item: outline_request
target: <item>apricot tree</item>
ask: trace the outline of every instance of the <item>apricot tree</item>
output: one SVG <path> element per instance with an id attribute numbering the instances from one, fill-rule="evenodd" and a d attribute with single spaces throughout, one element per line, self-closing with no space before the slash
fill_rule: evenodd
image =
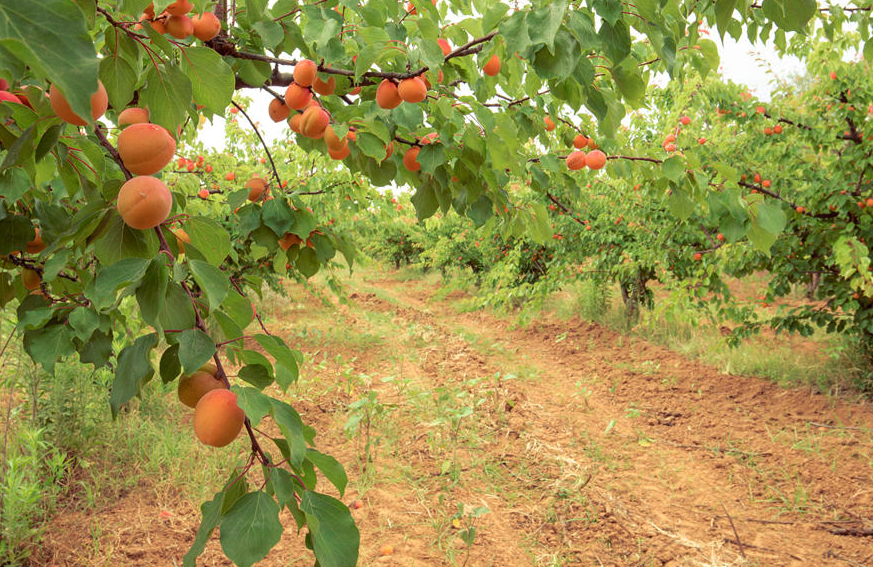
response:
<path id="1" fill-rule="evenodd" d="M 301 355 L 263 326 L 245 293 L 258 293 L 266 273 L 286 270 L 308 278 L 340 252 L 353 258 L 347 240 L 307 207 L 306 194 L 328 190 L 329 167 L 313 172 L 314 191 L 303 191 L 283 179 L 265 142 L 260 182 L 231 169 L 180 156 L 175 167 L 216 179 L 191 193 L 166 170 L 179 143 L 194 141 L 199 123 L 230 108 L 237 121 L 248 117 L 233 93 L 251 87 L 270 93 L 272 119 L 285 120 L 302 150 L 328 156 L 340 167 L 379 186 L 395 183 L 414 187 L 413 203 L 419 220 L 452 209 L 480 224 L 497 214 L 507 233 L 543 239 L 551 234 L 548 210 L 543 204 L 514 202 L 506 189 L 512 179 L 530 180 L 534 192 L 573 187 L 589 171 L 630 174 L 616 162 L 643 163 L 653 187 L 701 203 L 710 184 L 699 171 L 701 162 L 691 154 L 648 158 L 620 153 L 615 136 L 629 108 L 643 107 L 650 78 L 662 72 L 674 80 L 718 67 L 716 44 L 701 34 L 701 27 L 785 43 L 788 34 L 804 35 L 813 19 L 831 27 L 852 19 L 863 35 L 869 33 L 869 5 L 858 1 L 856 9 L 824 11 L 813 0 L 739 0 L 537 1 L 523 5 L 474 1 L 228 0 L 43 0 L 39 3 L 0 0 L 0 197 L 1 306 L 16 309 L 25 350 L 49 373 L 59 359 L 77 355 L 83 364 L 114 368 L 109 407 L 114 416 L 156 374 L 166 383 L 194 373 L 211 360 L 223 388 L 209 389 L 195 405 L 195 430 L 204 442 L 221 447 L 243 430 L 251 448 L 244 472 L 263 471 L 263 487 L 252 491 L 238 474 L 202 508 L 203 520 L 184 565 L 192 565 L 217 526 L 224 552 L 236 565 L 251 565 L 265 556 L 281 536 L 280 510 L 288 508 L 321 567 L 348 566 L 357 563 L 358 533 L 345 504 L 315 489 L 317 470 L 342 494 L 348 479 L 338 461 L 314 449 L 314 432 L 271 385 L 283 391 L 297 379 Z M 566 150 L 578 135 L 586 138 L 585 172 L 565 168 Z M 129 342 L 116 331 L 127 323 L 120 307 L 133 305 L 146 331 Z M 282 435 L 269 439 L 254 428 L 269 415 Z M 746 209 L 754 230 L 773 231 L 750 204 Z M 167 239 L 166 230 L 176 223 L 182 231 Z M 569 164 L 582 167 L 578 153 Z"/>

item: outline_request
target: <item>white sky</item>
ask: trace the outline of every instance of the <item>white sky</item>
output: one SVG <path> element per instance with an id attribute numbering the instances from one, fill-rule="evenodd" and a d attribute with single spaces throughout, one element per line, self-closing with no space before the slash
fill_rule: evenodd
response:
<path id="1" fill-rule="evenodd" d="M 779 80 L 804 71 L 804 67 L 801 61 L 794 57 L 780 59 L 772 48 L 759 45 L 753 45 L 743 36 L 739 42 L 726 35 L 723 46 L 718 36 L 712 38 L 718 46 L 721 58 L 720 73 L 725 78 L 748 86 L 751 93 L 764 101 L 768 101 L 771 93 Z M 259 128 L 269 146 L 277 139 L 283 138 L 288 130 L 287 122 L 272 123 L 266 109 L 272 96 L 258 89 L 245 89 L 242 94 L 252 98 L 253 102 L 247 111 L 252 120 L 259 123 Z M 201 131 L 200 137 L 208 147 L 220 149 L 224 148 L 224 118 L 215 116 L 213 124 L 207 122 Z M 244 128 L 250 128 L 242 114 L 237 114 L 239 122 Z M 282 87 L 273 90 L 284 92 Z"/>

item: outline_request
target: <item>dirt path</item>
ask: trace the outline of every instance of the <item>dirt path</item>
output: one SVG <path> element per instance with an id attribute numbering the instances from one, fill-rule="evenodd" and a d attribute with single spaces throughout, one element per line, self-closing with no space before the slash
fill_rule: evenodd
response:
<path id="1" fill-rule="evenodd" d="M 288 290 L 295 302 L 274 306 L 276 330 L 308 355 L 303 377 L 289 399 L 319 434 L 317 447 L 344 462 L 351 480 L 346 502 L 362 496 L 366 507 L 353 512 L 362 534 L 361 565 L 592 565 L 678 566 L 683 565 L 841 566 L 873 565 L 873 537 L 858 535 L 873 529 L 873 414 L 870 405 L 852 405 L 800 390 L 787 390 L 757 379 L 728 376 L 662 348 L 584 322 L 543 320 L 526 329 L 510 329 L 507 323 L 482 312 L 458 313 L 452 301 L 432 302 L 435 289 L 419 281 L 384 279 L 355 281 L 350 304 L 331 307 L 298 286 Z M 144 527 L 154 538 L 169 537 L 183 553 L 200 517 L 192 513 L 174 518 L 172 533 L 151 522 Z M 291 529 L 278 548 L 261 565 L 307 565 L 312 561 Z M 370 396 L 370 434 L 342 435 L 351 403 Z M 181 555 L 169 552 L 89 564 L 140 566 L 171 563 Z M 130 495 L 142 518 L 158 517 L 140 495 Z M 465 522 L 474 522 L 478 532 L 471 547 L 460 539 Z M 224 565 L 214 541 L 201 564 Z M 89 519 L 62 518 L 55 525 L 57 530 Z M 378 550 L 386 542 L 396 547 L 394 555 L 380 556 Z M 490 511 L 473 520 L 469 512 L 481 505 Z M 113 548 L 124 549 L 136 542 L 115 538 Z M 53 554 L 56 565 L 83 564 Z M 375 461 L 362 467 L 368 453 Z"/>

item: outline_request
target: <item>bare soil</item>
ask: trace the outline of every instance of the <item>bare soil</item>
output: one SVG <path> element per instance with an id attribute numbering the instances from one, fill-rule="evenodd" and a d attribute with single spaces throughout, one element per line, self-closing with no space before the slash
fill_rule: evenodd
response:
<path id="1" fill-rule="evenodd" d="M 318 448 L 344 462 L 351 480 L 343 501 L 362 498 L 366 506 L 352 512 L 361 531 L 360 566 L 491 565 L 679 566 L 684 565 L 839 566 L 873 564 L 873 406 L 827 397 L 807 389 L 785 389 L 761 379 L 727 375 L 666 349 L 581 320 L 560 321 L 546 316 L 524 329 L 484 312 L 462 313 L 452 307 L 458 295 L 434 302 L 434 288 L 420 281 L 403 282 L 387 277 L 352 284 L 351 304 L 327 306 L 300 286 L 287 287 L 294 307 L 275 313 L 275 329 L 310 356 L 300 383 L 288 399 L 319 433 Z M 51 523 L 39 565 L 179 566 L 199 523 L 199 511 L 183 496 L 160 499 L 145 485 L 97 511 L 64 511 Z M 364 395 L 369 387 L 390 410 L 373 431 L 381 440 L 368 474 L 361 472 L 362 439 L 342 435 L 348 404 Z M 287 517 L 289 528 L 279 546 L 258 566 L 311 565 L 313 561 Z M 475 410 L 456 430 L 416 410 L 439 394 Z M 482 505 L 490 510 L 476 520 L 477 533 L 469 555 L 450 519 L 461 503 L 466 511 Z M 197 565 L 230 565 L 221 555 L 216 535 Z M 341 386 L 350 375 L 367 375 L 366 385 Z M 393 555 L 379 555 L 383 544 L 394 546 Z M 374 338 L 356 343 L 346 338 L 360 335 Z M 306 325 L 326 332 L 300 334 Z M 345 341 L 328 332 L 346 329 Z"/>

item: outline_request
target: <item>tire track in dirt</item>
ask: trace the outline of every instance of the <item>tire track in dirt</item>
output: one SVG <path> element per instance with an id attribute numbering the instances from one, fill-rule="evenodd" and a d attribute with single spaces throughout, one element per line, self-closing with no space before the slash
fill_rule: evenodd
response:
<path id="1" fill-rule="evenodd" d="M 521 401 L 511 413 L 508 429 L 519 437 L 506 447 L 506 466 L 518 468 L 531 459 L 531 444 L 597 471 L 585 489 L 599 506 L 597 522 L 563 522 L 552 540 L 539 534 L 542 545 L 558 544 L 583 563 L 608 560 L 617 565 L 629 564 L 634 553 L 646 565 L 679 565 L 702 561 L 718 565 L 741 561 L 743 555 L 763 565 L 845 565 L 844 558 L 864 559 L 870 552 L 870 539 L 833 534 L 833 530 L 869 528 L 873 509 L 873 445 L 869 431 L 873 427 L 871 407 L 831 401 L 802 390 L 787 390 L 759 379 L 728 376 L 660 347 L 583 322 L 541 322 L 526 330 L 508 330 L 507 324 L 481 312 L 458 314 L 444 301 L 435 309 L 428 292 L 394 280 L 368 282 L 392 298 L 391 306 L 399 317 L 429 324 L 440 331 L 436 344 L 458 341 L 452 328 L 460 326 L 502 346 L 516 363 L 531 365 L 543 373 L 542 384 L 507 382 L 511 398 Z M 811 427 L 806 422 L 848 424 L 868 431 Z M 523 532 L 533 531 L 531 515 L 515 514 L 515 521 Z M 482 372 L 501 366 L 487 357 L 477 362 Z M 386 302 L 373 295 L 366 298 L 367 309 Z M 579 403 L 580 382 L 590 391 L 585 404 Z M 604 463 L 590 457 L 594 448 L 605 456 Z M 735 524 L 743 548 L 738 545 L 727 514 Z M 613 419 L 616 424 L 607 435 L 606 428 Z"/>

